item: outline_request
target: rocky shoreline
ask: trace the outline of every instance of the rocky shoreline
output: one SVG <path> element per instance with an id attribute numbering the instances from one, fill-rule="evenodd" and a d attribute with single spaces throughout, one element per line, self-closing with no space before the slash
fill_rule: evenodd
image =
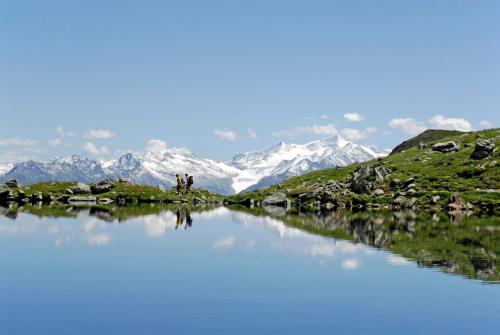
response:
<path id="1" fill-rule="evenodd" d="M 107 179 L 95 184 L 56 182 L 45 183 L 23 186 L 16 180 L 10 180 L 0 185 L 0 204 L 18 203 L 20 205 L 29 203 L 58 204 L 86 204 L 90 205 L 97 204 L 108 204 L 115 203 L 120 205 L 150 203 L 182 203 L 205 204 L 222 204 L 223 197 L 219 195 L 205 190 L 195 189 L 191 192 L 187 194 L 176 195 L 173 190 L 164 190 L 160 187 L 156 187 L 133 184 L 128 182 L 124 179 L 115 180 Z"/>

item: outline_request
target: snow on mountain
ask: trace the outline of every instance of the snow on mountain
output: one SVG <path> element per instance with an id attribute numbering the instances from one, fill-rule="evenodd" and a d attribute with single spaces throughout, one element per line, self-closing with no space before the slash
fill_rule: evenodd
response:
<path id="1" fill-rule="evenodd" d="M 14 165 L 15 164 L 9 163 L 5 163 L 7 164 L 0 164 L 0 176 L 6 173 L 12 169 Z"/>
<path id="2" fill-rule="evenodd" d="M 73 156 L 61 158 L 56 158 L 47 162 L 36 162 L 32 160 L 15 164 L 9 171 L 1 176 L 0 180 L 16 179 L 26 184 L 44 181 L 52 181 L 56 180 L 63 181 L 72 181 L 93 182 L 101 180 L 107 177 L 99 162 L 95 160 L 73 155 Z"/>
<path id="3" fill-rule="evenodd" d="M 337 135 L 300 145 L 296 144 L 287 144 L 283 142 L 263 150 L 245 153 L 235 156 L 231 161 L 223 162 L 200 158 L 185 148 L 169 148 L 159 152 L 148 152 L 140 154 L 128 153 L 114 160 L 103 162 L 75 155 L 68 157 L 54 159 L 47 162 L 28 161 L 15 164 L 0 165 L 0 181 L 16 179 L 25 184 L 43 181 L 78 181 L 90 183 L 109 178 L 124 178 L 132 182 L 151 185 L 158 185 L 168 188 L 174 185 L 176 172 L 183 176 L 186 172 L 195 177 L 195 185 L 223 194 L 238 193 L 245 190 L 251 190 L 273 184 L 290 177 L 314 170 L 328 167 L 343 166 L 356 162 L 364 161 L 385 155 L 370 148 L 352 143 Z"/>
<path id="4" fill-rule="evenodd" d="M 355 144 L 344 139 L 339 135 L 329 137 L 304 144 L 287 144 L 283 142 L 266 149 L 237 155 L 228 164 L 239 169 L 241 173 L 233 179 L 232 187 L 237 192 L 253 190 L 279 182 L 291 176 L 299 175 L 314 170 L 338 166 L 345 166 L 357 162 L 361 162 L 386 155 L 369 147 Z"/>

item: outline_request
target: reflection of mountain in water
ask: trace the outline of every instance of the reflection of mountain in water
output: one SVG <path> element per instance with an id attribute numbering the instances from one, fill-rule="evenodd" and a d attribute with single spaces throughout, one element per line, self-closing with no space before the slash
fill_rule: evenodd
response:
<path id="1" fill-rule="evenodd" d="M 303 213 L 269 210 L 256 214 L 271 216 L 284 222 L 288 225 L 318 234 L 340 238 L 345 238 L 374 247 L 387 249 L 404 257 L 416 260 L 419 265 L 438 268 L 445 272 L 461 274 L 469 278 L 479 279 L 487 281 L 500 281 L 500 218 L 464 218 L 452 220 L 444 214 L 421 213 L 418 215 L 413 212 L 363 212 L 359 213 L 345 212 L 313 213 Z"/>
<path id="2" fill-rule="evenodd" d="M 460 274 L 466 277 L 488 281 L 500 281 L 500 219 L 495 217 L 491 218 L 456 218 L 452 220 L 444 214 L 421 213 L 418 215 L 412 212 L 364 212 L 356 213 L 348 212 L 306 213 L 292 212 L 281 209 L 242 209 L 232 210 L 222 207 L 208 207 L 180 205 L 150 204 L 130 207 L 112 205 L 92 207 L 84 206 L 41 206 L 31 205 L 6 207 L 0 207 L 0 215 L 13 219 L 17 218 L 19 213 L 26 213 L 42 217 L 74 217 L 89 216 L 105 222 L 133 222 L 136 218 L 144 221 L 147 234 L 152 237 L 160 236 L 170 229 L 191 227 L 193 221 L 212 218 L 230 218 L 234 221 L 247 225 L 259 226 L 276 231 L 281 236 L 301 235 L 305 232 L 362 243 L 369 246 L 387 249 L 406 258 L 415 259 L 420 266 L 435 267 L 445 272 Z"/>

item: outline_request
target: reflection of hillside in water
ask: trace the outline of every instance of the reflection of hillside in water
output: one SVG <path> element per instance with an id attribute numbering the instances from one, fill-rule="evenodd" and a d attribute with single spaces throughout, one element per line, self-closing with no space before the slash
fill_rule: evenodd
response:
<path id="1" fill-rule="evenodd" d="M 281 208 L 253 209 L 236 208 L 234 211 L 224 207 L 208 207 L 180 205 L 147 205 L 126 207 L 113 205 L 93 207 L 79 206 L 45 206 L 28 205 L 20 207 L 0 207 L 0 214 L 15 220 L 21 212 L 43 217 L 65 217 L 72 218 L 91 217 L 102 223 L 117 222 L 142 223 L 148 236 L 153 238 L 164 235 L 166 231 L 173 229 L 187 229 L 199 220 L 228 219 L 241 224 L 265 228 L 276 232 L 281 237 L 305 236 L 311 233 L 334 237 L 338 240 L 349 240 L 373 247 L 387 249 L 406 258 L 415 259 L 420 266 L 435 267 L 445 272 L 460 274 L 467 277 L 492 282 L 500 281 L 500 222 L 499 218 L 450 217 L 445 214 L 402 212 L 352 212 L 304 213 L 287 211 Z M 92 242 L 97 244 L 106 242 L 104 236 L 98 237 L 93 236 Z M 287 244 L 280 244 L 277 248 L 286 248 Z M 313 250 L 310 252 L 326 252 L 323 250 Z"/>
<path id="2" fill-rule="evenodd" d="M 413 212 L 326 212 L 304 213 L 286 211 L 280 208 L 270 208 L 263 210 L 242 210 L 264 216 L 269 216 L 281 220 L 290 226 L 318 234 L 340 238 L 344 238 L 370 246 L 389 250 L 406 258 L 415 259 L 420 266 L 435 267 L 445 272 L 460 274 L 470 278 L 495 282 L 500 281 L 500 219 L 495 217 L 486 218 L 468 217 L 453 217 L 443 213 L 439 214 L 426 212 L 417 214 Z"/>

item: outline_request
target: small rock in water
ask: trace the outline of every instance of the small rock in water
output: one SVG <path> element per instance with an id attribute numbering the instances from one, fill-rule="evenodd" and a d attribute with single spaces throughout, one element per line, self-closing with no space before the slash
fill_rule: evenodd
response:
<path id="1" fill-rule="evenodd" d="M 72 196 L 74 197 L 69 197 L 67 201 L 70 203 L 87 202 L 96 202 L 97 200 L 98 199 L 94 196 L 87 196 L 89 197 L 81 196 Z"/>

